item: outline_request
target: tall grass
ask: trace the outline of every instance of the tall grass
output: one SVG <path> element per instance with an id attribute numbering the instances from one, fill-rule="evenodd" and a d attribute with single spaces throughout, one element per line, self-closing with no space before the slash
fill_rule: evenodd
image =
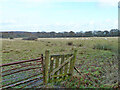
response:
<path id="1" fill-rule="evenodd" d="M 112 46 L 111 44 L 103 43 L 98 43 L 94 45 L 93 48 L 94 49 L 103 50 L 107 50 L 111 51 L 116 52 L 118 51 L 118 47 Z"/>

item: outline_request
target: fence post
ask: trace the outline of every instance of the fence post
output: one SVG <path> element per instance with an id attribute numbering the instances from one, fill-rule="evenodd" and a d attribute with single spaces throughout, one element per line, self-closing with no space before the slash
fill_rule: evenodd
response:
<path id="1" fill-rule="evenodd" d="M 49 59 L 49 50 L 47 50 L 46 49 L 45 54 L 44 67 L 44 84 L 47 84 L 48 82 L 48 71 Z"/>
<path id="2" fill-rule="evenodd" d="M 54 57 L 50 56 L 50 73 L 52 72 L 54 63 L 55 59 L 54 61 Z M 50 75 L 49 73 L 49 78 L 48 82 L 52 82 L 50 81 L 54 79 L 50 77 Z"/>
<path id="3" fill-rule="evenodd" d="M 44 83 L 44 78 L 45 80 L 44 74 L 45 76 L 44 69 L 44 61 L 43 54 L 41 54 L 41 58 L 42 60 L 41 65 L 42 63 L 42 68 L 43 80 L 43 85 Z"/>
<path id="4" fill-rule="evenodd" d="M 74 52 L 72 60 L 70 62 L 70 67 L 69 71 L 70 75 L 73 75 L 73 73 L 75 62 L 76 58 L 77 50 L 74 50 Z"/>

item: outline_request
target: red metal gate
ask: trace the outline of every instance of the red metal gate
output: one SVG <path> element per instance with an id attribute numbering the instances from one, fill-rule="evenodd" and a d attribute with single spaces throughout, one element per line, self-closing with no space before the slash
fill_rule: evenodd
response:
<path id="1" fill-rule="evenodd" d="M 2 78 L 0 79 L 2 80 L 1 85 L 2 83 L 2 88 L 32 88 L 37 87 L 43 84 L 43 68 L 42 70 L 43 64 L 42 66 L 43 60 L 43 55 L 40 56 L 42 57 L 35 59 L 27 60 L 15 62 L 1 65 L 0 67 L 2 71 L 1 72 L 2 76 L 1 74 Z M 38 83 L 39 81 L 39 85 Z"/>

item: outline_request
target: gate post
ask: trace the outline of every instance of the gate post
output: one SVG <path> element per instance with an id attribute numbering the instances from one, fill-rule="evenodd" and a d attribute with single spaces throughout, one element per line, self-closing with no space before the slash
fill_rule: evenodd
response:
<path id="1" fill-rule="evenodd" d="M 49 50 L 46 50 L 45 53 L 44 66 L 44 84 L 47 84 L 48 82 L 48 73 L 49 61 L 49 52 L 50 54 Z"/>
<path id="2" fill-rule="evenodd" d="M 70 62 L 70 67 L 69 72 L 72 77 L 73 73 L 73 72 L 76 59 L 77 50 L 74 50 L 74 52 L 72 60 Z"/>
<path id="3" fill-rule="evenodd" d="M 42 69 L 43 79 L 44 81 L 44 62 L 43 64 L 44 57 L 43 59 L 43 54 L 41 54 L 41 58 L 42 60 L 41 65 L 42 63 Z M 44 85 L 44 82 L 43 83 Z"/>

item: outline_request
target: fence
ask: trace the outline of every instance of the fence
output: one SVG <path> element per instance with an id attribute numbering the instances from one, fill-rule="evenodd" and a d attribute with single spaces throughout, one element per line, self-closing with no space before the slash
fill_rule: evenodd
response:
<path id="1" fill-rule="evenodd" d="M 16 62 L 5 64 L 4 64 L 0 66 L 2 69 L 2 88 L 9 88 L 13 87 L 17 88 L 15 87 L 23 88 L 28 86 L 33 83 L 34 83 L 39 80 L 42 79 L 43 79 L 42 68 L 43 59 L 43 55 L 41 55 L 41 57 L 37 59 L 27 60 Z M 35 85 L 34 86 L 35 88 Z"/>
<path id="2" fill-rule="evenodd" d="M 18 88 L 33 88 L 38 87 L 38 88 L 43 85 L 45 85 L 50 82 L 56 81 L 61 78 L 69 77 L 69 76 L 73 75 L 73 71 L 76 58 L 76 55 L 77 51 L 75 50 L 73 54 L 56 55 L 50 55 L 50 53 L 49 50 L 45 51 L 45 58 L 43 58 L 43 53 L 40 58 L 36 59 L 21 61 L 12 63 L 4 64 L 0 66 L 2 69 L 2 88 L 9 88 L 13 87 Z"/>

